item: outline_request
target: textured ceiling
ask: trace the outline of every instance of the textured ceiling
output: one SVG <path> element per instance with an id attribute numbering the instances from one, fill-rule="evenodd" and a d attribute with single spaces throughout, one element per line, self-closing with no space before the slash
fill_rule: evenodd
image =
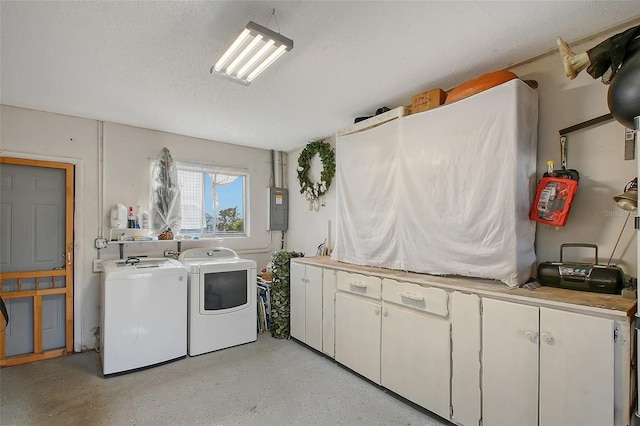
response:
<path id="1" fill-rule="evenodd" d="M 437 86 L 447 89 L 480 74 L 521 62 L 554 49 L 557 34 L 572 42 L 640 17 L 639 1 L 516 1 L 510 2 L 488 1 L 210 1 L 150 2 L 89 1 L 71 2 L 2 1 L 0 12 L 0 100 L 4 104 L 126 124 L 241 145 L 288 151 L 324 136 L 352 123 L 355 116 L 372 115 L 379 106 L 394 107 L 410 103 L 411 95 Z M 209 74 L 209 69 L 249 20 L 265 25 L 274 7 L 281 33 L 294 40 L 294 48 L 247 87 Z M 274 19 L 269 20 L 269 29 L 278 30 Z"/>

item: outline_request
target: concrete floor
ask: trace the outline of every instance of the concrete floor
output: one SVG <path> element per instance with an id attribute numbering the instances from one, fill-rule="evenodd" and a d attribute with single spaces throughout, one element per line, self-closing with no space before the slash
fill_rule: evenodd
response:
<path id="1" fill-rule="evenodd" d="M 405 401 L 352 373 L 333 361 L 293 341 L 277 339 L 262 333 L 257 342 L 181 360 L 154 368 L 106 379 L 102 377 L 99 353 L 87 352 L 21 366 L 0 369 L 0 425 L 174 425 L 178 424 L 261 425 L 450 425 L 442 419 Z"/>

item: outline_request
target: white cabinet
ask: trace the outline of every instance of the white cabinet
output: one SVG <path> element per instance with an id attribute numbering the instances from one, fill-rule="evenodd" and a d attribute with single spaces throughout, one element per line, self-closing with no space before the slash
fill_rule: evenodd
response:
<path id="1" fill-rule="evenodd" d="M 387 388 L 415 403 L 445 418 L 449 418 L 450 400 L 449 396 L 450 380 L 450 325 L 446 318 L 430 315 L 431 307 L 446 316 L 447 304 L 447 294 L 445 290 L 421 287 L 417 285 L 385 279 L 383 283 L 383 301 L 394 301 L 397 305 L 385 304 L 382 309 L 381 384 Z"/>
<path id="2" fill-rule="evenodd" d="M 318 351 L 323 351 L 323 268 L 299 264 L 291 261 L 290 274 L 290 330 L 291 336 L 305 343 Z"/>
<path id="3" fill-rule="evenodd" d="M 290 336 L 304 342 L 305 340 L 305 317 L 306 311 L 305 302 L 306 284 L 305 273 L 306 267 L 292 262 L 290 264 Z"/>
<path id="4" fill-rule="evenodd" d="M 381 304 L 380 300 L 381 286 L 379 278 L 339 271 L 337 275 L 337 290 L 335 304 L 335 360 L 374 382 L 380 385 Z"/>
<path id="5" fill-rule="evenodd" d="M 538 350 L 537 341 L 539 308 L 483 298 L 482 325 L 483 329 L 482 344 L 482 377 L 483 425 L 537 425 L 538 397 L 537 393 L 538 373 Z"/>
<path id="6" fill-rule="evenodd" d="M 336 303 L 336 360 L 372 381 L 445 418 L 449 418 L 450 402 L 450 325 L 448 319 L 448 293 L 442 289 L 423 287 L 413 284 L 374 277 L 338 272 Z"/>
<path id="7" fill-rule="evenodd" d="M 609 425 L 614 423 L 614 320 L 541 307 L 531 306 L 484 298 L 482 316 L 482 401 L 483 425 Z"/>
<path id="8" fill-rule="evenodd" d="M 573 425 L 595 425 L 614 424 L 614 325 L 612 320 L 593 317 L 544 308 L 540 308 L 540 355 L 539 424 L 544 425 L 552 424 Z"/>
<path id="9" fill-rule="evenodd" d="M 451 295 L 451 325 L 452 329 L 451 344 L 451 397 L 452 413 L 451 418 L 452 422 L 463 425 L 478 425 L 481 418 L 481 338 L 482 334 L 481 325 L 480 298 L 477 294 L 470 294 L 454 291 Z"/>
<path id="10" fill-rule="evenodd" d="M 331 357 L 335 357 L 335 303 L 336 281 L 336 270 L 326 269 L 323 272 L 322 287 L 323 291 L 322 300 L 322 349 L 323 353 Z"/>
<path id="11" fill-rule="evenodd" d="M 380 304 L 342 293 L 337 293 L 336 298 L 336 329 L 335 360 L 374 382 L 380 385 Z"/>
<path id="12" fill-rule="evenodd" d="M 431 276 L 359 266 L 350 267 L 322 256 L 317 259 L 298 259 L 291 262 L 291 332 L 294 337 L 315 347 L 357 373 L 457 425 L 476 426 L 506 425 L 510 426 L 603 425 L 628 426 L 633 415 L 634 387 L 632 358 L 634 337 L 630 319 L 635 311 L 635 301 L 615 296 L 582 293 L 544 287 L 534 290 L 510 289 L 480 281 Z"/>

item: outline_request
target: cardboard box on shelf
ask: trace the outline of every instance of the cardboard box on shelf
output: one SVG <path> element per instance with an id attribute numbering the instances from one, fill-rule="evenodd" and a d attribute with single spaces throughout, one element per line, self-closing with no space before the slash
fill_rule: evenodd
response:
<path id="1" fill-rule="evenodd" d="M 445 102 L 446 96 L 446 92 L 439 88 L 437 88 L 417 94 L 412 97 L 411 114 L 417 113 L 432 109 L 441 105 Z"/>

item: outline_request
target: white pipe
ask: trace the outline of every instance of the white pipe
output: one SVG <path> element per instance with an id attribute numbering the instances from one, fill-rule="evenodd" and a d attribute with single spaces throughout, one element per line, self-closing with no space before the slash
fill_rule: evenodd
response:
<path id="1" fill-rule="evenodd" d="M 233 249 L 239 254 L 260 254 L 271 253 L 273 250 L 273 232 L 269 232 L 270 238 L 269 245 L 264 247 L 251 248 L 245 249 Z"/>
<path id="2" fill-rule="evenodd" d="M 98 121 L 98 144 L 97 148 L 98 152 L 97 164 L 98 178 L 98 235 L 100 238 L 104 237 L 104 125 L 103 121 Z M 100 259 L 100 249 L 97 252 L 97 258 Z"/>
<path id="3" fill-rule="evenodd" d="M 102 121 L 98 121 L 98 236 L 103 237 L 104 231 L 104 156 L 104 124 Z"/>
<path id="4" fill-rule="evenodd" d="M 638 159 L 638 155 L 640 143 L 640 116 L 636 116 L 634 119 L 634 125 L 636 156 Z M 640 237 L 637 235 L 638 231 L 636 228 L 637 259 L 636 260 L 636 278 L 640 280 Z M 636 343 L 637 347 L 636 358 L 636 366 L 640 360 L 640 333 L 634 329 L 635 321 L 632 324 L 632 328 L 631 332 L 636 332 Z M 640 398 L 636 397 L 636 416 L 640 416 Z M 637 374 L 637 389 L 640 389 L 640 374 Z M 640 303 L 640 294 L 637 287 L 636 290 L 638 303 Z M 640 176 L 640 161 L 637 161 L 638 170 L 637 171 L 638 176 Z M 635 315 L 635 319 L 640 317 L 637 312 Z"/>
<path id="5" fill-rule="evenodd" d="M 286 174 L 286 168 L 285 170 L 286 160 L 286 156 L 287 154 L 282 151 L 279 151 L 280 174 L 281 183 L 281 187 L 286 188 L 287 188 L 287 182 L 285 178 Z"/>

